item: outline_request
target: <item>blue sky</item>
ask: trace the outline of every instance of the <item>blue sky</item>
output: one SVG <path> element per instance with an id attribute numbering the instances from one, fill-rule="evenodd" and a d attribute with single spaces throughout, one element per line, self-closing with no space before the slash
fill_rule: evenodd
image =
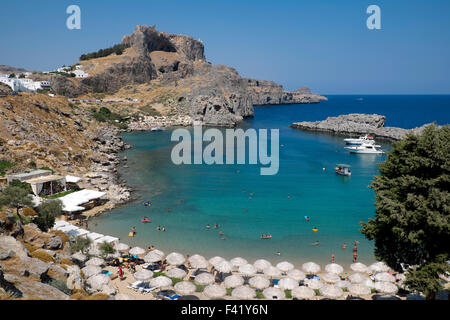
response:
<path id="1" fill-rule="evenodd" d="M 62 0 L 20 1 L 2 0 L 0 15 L 0 35 L 1 39 L 0 64 L 44 71 L 61 65 L 75 63 L 81 54 L 107 47 L 120 42 L 123 35 L 131 33 L 137 24 L 154 25 L 161 31 L 188 34 L 205 42 L 207 59 L 214 64 L 225 64 L 236 68 L 242 76 L 275 81 L 290 89 L 307 86 L 317 93 L 329 94 L 450 94 L 450 0 L 281 0 L 277 1 L 257 0 L 187 0 L 178 1 L 130 0 L 126 1 L 100 0 Z M 68 30 L 66 26 L 66 8 L 72 4 L 80 5 L 82 12 L 82 30 Z M 366 26 L 366 8 L 373 3 L 381 7 L 382 30 L 368 30 Z"/>

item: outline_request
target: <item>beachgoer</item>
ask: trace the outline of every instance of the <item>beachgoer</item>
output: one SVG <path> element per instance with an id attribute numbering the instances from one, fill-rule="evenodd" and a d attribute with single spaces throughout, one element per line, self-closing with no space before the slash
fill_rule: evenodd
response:
<path id="1" fill-rule="evenodd" d="M 306 222 L 309 222 L 310 218 L 311 217 L 307 216 L 305 218 Z"/>
<path id="2" fill-rule="evenodd" d="M 359 241 L 355 240 L 354 243 L 355 245 L 359 245 Z"/>
<path id="3" fill-rule="evenodd" d="M 314 246 L 316 246 L 320 244 L 320 242 L 316 240 L 314 243 L 311 244 Z"/>
<path id="4" fill-rule="evenodd" d="M 124 274 L 121 266 L 119 264 L 118 271 L 121 282 L 123 280 L 123 276 Z"/>
<path id="5" fill-rule="evenodd" d="M 356 253 L 358 252 L 353 252 L 353 262 L 356 263 L 358 254 Z"/>
<path id="6" fill-rule="evenodd" d="M 354 245 L 353 248 L 353 252 L 357 252 L 357 250 L 358 250 L 356 245 Z"/>
<path id="7" fill-rule="evenodd" d="M 211 227 L 208 223 L 205 227 L 206 229 L 210 229 Z"/>
<path id="8" fill-rule="evenodd" d="M 331 263 L 334 263 L 335 261 L 335 256 L 333 252 L 331 255 Z"/>
<path id="9" fill-rule="evenodd" d="M 314 232 L 318 232 L 318 231 L 317 227 L 315 227 L 311 230 Z"/>
<path id="10" fill-rule="evenodd" d="M 342 246 L 342 249 L 346 249 L 346 243 L 344 242 Z"/>
<path id="11" fill-rule="evenodd" d="M 161 227 L 159 225 L 157 228 L 157 231 L 161 231 Z"/>
<path id="12" fill-rule="evenodd" d="M 277 257 L 278 256 L 281 256 L 281 253 L 280 252 L 276 252 Z"/>
<path id="13" fill-rule="evenodd" d="M 286 197 L 289 199 L 292 197 L 289 195 Z"/>
<path id="14" fill-rule="evenodd" d="M 217 224 L 215 224 L 214 229 L 218 229 L 219 227 L 219 225 Z"/>
<path id="15" fill-rule="evenodd" d="M 223 232 L 221 231 L 220 230 L 219 235 L 223 235 Z"/>
<path id="16" fill-rule="evenodd" d="M 167 231 L 166 230 L 165 226 L 163 226 L 161 230 L 163 232 Z"/>
<path id="17" fill-rule="evenodd" d="M 134 226 L 132 229 L 133 236 L 136 232 L 136 230 Z"/>
<path id="18" fill-rule="evenodd" d="M 171 212 L 171 210 L 172 209 L 168 208 L 168 212 Z"/>

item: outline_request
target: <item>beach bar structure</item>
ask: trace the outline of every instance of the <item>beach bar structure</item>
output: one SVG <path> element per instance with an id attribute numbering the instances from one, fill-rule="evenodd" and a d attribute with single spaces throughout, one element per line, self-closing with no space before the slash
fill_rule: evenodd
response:
<path id="1" fill-rule="evenodd" d="M 26 180 L 24 182 L 30 184 L 34 194 L 37 196 L 51 196 L 60 192 L 67 191 L 66 183 L 66 179 L 64 176 L 52 175 L 48 175 Z"/>
<path id="2" fill-rule="evenodd" d="M 7 182 L 8 184 L 15 180 L 17 180 L 21 182 L 23 182 L 27 180 L 33 179 L 41 177 L 48 176 L 52 175 L 52 171 L 48 170 L 43 170 L 39 169 L 41 170 L 36 170 L 28 172 L 17 174 L 8 175 L 6 176 Z"/>
<path id="3" fill-rule="evenodd" d="M 63 206 L 63 211 L 69 213 L 80 212 L 96 206 L 102 197 L 106 195 L 106 193 L 97 191 L 84 189 L 80 191 L 74 192 L 65 196 L 60 198 L 62 202 Z"/>

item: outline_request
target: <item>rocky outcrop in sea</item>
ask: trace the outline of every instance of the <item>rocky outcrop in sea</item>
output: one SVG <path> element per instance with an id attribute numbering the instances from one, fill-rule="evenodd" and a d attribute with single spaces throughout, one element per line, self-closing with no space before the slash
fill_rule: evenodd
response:
<path id="1" fill-rule="evenodd" d="M 394 127 L 385 127 L 386 117 L 381 115 L 373 114 L 356 114 L 341 115 L 336 117 L 329 117 L 325 120 L 312 122 L 297 122 L 292 124 L 291 127 L 294 128 L 309 131 L 325 132 L 334 134 L 354 136 L 357 135 L 370 134 L 378 138 L 394 141 L 399 140 L 409 133 L 417 134 L 421 134 L 427 125 L 412 129 L 406 129 Z"/>

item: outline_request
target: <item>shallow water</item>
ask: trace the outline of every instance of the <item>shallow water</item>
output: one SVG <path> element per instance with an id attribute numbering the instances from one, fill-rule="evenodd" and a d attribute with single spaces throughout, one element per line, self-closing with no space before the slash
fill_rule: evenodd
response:
<path id="1" fill-rule="evenodd" d="M 258 165 L 173 165 L 169 157 L 174 143 L 170 142 L 171 131 L 130 133 L 122 137 L 134 148 L 122 153 L 128 157 L 128 168 L 121 168 L 120 173 L 135 190 L 136 201 L 116 209 L 95 219 L 95 232 L 119 236 L 123 242 L 144 247 L 154 245 L 167 253 L 174 251 L 190 254 L 198 253 L 210 257 L 217 255 L 229 258 L 240 256 L 252 261 L 259 258 L 266 258 L 274 263 L 285 260 L 298 264 L 308 261 L 314 261 L 324 264 L 328 262 L 331 254 L 335 254 L 337 263 L 347 266 L 352 263 L 352 248 L 354 240 L 358 240 L 358 262 L 373 263 L 373 245 L 360 234 L 360 221 L 366 221 L 375 215 L 374 192 L 367 187 L 377 172 L 377 164 L 385 160 L 385 155 L 352 155 L 344 149 L 343 137 L 299 131 L 288 127 L 292 122 L 301 121 L 321 120 L 329 116 L 354 112 L 386 114 L 388 118 L 387 125 L 412 128 L 437 119 L 441 123 L 448 123 L 449 96 L 432 96 L 431 102 L 420 96 L 366 96 L 362 102 L 354 96 L 331 96 L 330 101 L 316 105 L 292 105 L 257 107 L 255 111 L 255 119 L 243 123 L 242 128 L 280 128 L 280 170 L 276 176 L 260 176 Z M 346 163 L 352 165 L 352 177 L 337 176 L 333 169 L 336 163 Z M 136 226 L 137 233 L 135 238 L 128 238 L 132 226 Z M 274 237 L 269 240 L 261 240 L 260 235 L 268 232 Z M 151 218 L 152 224 L 144 224 L 139 221 L 145 216 Z M 205 228 L 206 223 L 215 226 L 216 222 L 220 226 L 218 230 Z M 378 142 L 384 150 L 389 150 L 391 145 Z M 156 231 L 158 225 L 166 227 L 166 232 Z M 152 207 L 142 206 L 145 201 L 151 201 Z M 225 234 L 226 239 L 222 241 L 219 230 Z M 305 222 L 304 216 L 312 217 L 309 222 Z M 345 251 L 341 247 L 344 242 L 348 244 Z M 317 247 L 311 244 L 316 241 L 321 242 Z M 312 232 L 313 227 L 320 229 L 317 233 Z M 255 194 L 249 200 L 250 193 Z M 426 102 L 427 112 L 423 107 Z M 274 255 L 279 251 L 281 256 Z"/>

